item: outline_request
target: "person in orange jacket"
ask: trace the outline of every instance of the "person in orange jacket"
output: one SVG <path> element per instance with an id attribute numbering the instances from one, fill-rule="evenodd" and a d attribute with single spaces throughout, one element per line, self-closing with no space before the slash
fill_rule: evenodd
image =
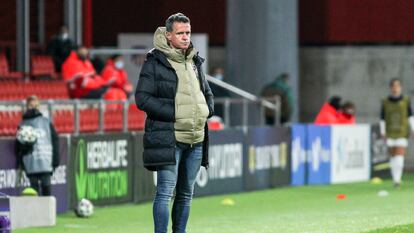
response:
<path id="1" fill-rule="evenodd" d="M 314 123 L 319 125 L 330 124 L 336 124 L 339 122 L 341 103 L 341 97 L 337 96 L 332 96 L 329 101 L 323 105 L 321 109 L 316 118 Z"/>
<path id="2" fill-rule="evenodd" d="M 123 56 L 119 54 L 112 56 L 107 62 L 102 72 L 102 76 L 103 80 L 108 81 L 112 80 L 113 79 L 115 80 L 111 86 L 111 87 L 120 89 L 120 90 L 124 91 L 127 96 L 129 96 L 132 94 L 132 90 L 133 88 L 129 81 L 128 82 L 128 77 L 127 73 L 124 68 L 125 61 Z"/>
<path id="3" fill-rule="evenodd" d="M 107 100 L 126 100 L 126 95 L 121 91 L 110 87 L 115 80 L 114 79 L 106 81 L 101 78 L 96 72 L 92 64 L 88 58 L 88 51 L 86 47 L 80 46 L 76 51 L 72 51 L 68 58 L 65 61 L 62 66 L 62 75 L 63 79 L 67 82 L 69 93 L 72 98 L 88 98 L 90 99 L 103 98 Z"/>
<path id="4" fill-rule="evenodd" d="M 343 124 L 355 124 L 356 121 L 355 116 L 355 105 L 349 101 L 342 105 L 341 102 L 341 97 L 337 96 L 332 96 L 328 102 L 323 105 L 321 109 L 316 118 L 314 123 L 318 125 Z"/>
<path id="5" fill-rule="evenodd" d="M 348 101 L 342 105 L 341 110 L 339 113 L 338 125 L 339 124 L 354 124 L 356 123 L 355 110 L 355 106 L 352 102 Z"/>

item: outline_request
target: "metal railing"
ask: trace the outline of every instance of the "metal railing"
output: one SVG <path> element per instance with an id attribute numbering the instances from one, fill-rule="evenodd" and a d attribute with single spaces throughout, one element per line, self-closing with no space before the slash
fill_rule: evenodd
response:
<path id="1" fill-rule="evenodd" d="M 74 125 L 73 130 L 74 135 L 82 132 L 81 127 L 81 114 L 86 114 L 81 111 L 87 109 L 98 110 L 98 118 L 97 116 L 98 125 L 97 129 L 92 131 L 96 133 L 105 133 L 105 113 L 108 109 L 117 112 L 122 111 L 122 129 L 119 131 L 126 132 L 129 130 L 129 111 L 130 105 L 136 105 L 134 100 L 119 101 L 93 100 L 75 99 L 73 100 L 53 100 L 41 101 L 40 110 L 44 116 L 48 117 L 52 122 L 55 120 L 54 115 L 54 111 L 67 110 L 73 112 L 73 121 Z M 224 110 L 223 115 L 223 119 L 225 127 L 238 126 L 246 127 L 249 125 L 257 125 L 249 121 L 249 113 L 251 109 L 259 107 L 258 113 L 260 116 L 261 121 L 259 125 L 264 125 L 264 112 L 267 107 L 264 103 L 272 103 L 275 107 L 275 123 L 279 122 L 279 103 L 278 99 L 273 99 L 274 103 L 268 100 L 260 99 L 253 100 L 241 98 L 216 98 L 215 101 L 216 107 L 222 107 Z M 0 101 L 0 111 L 12 111 L 24 113 L 26 104 L 25 101 Z M 241 122 L 235 124 L 231 122 L 231 109 L 237 109 L 235 115 L 240 116 Z M 242 111 L 238 112 L 237 107 Z"/>

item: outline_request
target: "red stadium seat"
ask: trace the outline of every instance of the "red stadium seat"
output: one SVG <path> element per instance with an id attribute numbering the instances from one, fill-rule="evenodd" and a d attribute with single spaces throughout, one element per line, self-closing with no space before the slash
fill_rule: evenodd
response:
<path id="1" fill-rule="evenodd" d="M 1 135 L 9 136 L 13 136 L 16 135 L 17 129 L 18 126 L 22 118 L 22 114 L 21 111 L 2 111 L 0 115 L 1 122 L 0 123 L 0 131 Z"/>
<path id="2" fill-rule="evenodd" d="M 58 110 L 54 112 L 53 117 L 53 121 L 55 128 L 58 133 L 73 133 L 74 131 L 74 127 L 75 123 L 74 120 L 74 116 L 73 111 L 69 110 Z"/>
<path id="3" fill-rule="evenodd" d="M 104 127 L 105 131 L 122 131 L 123 127 L 123 112 L 122 110 L 112 109 L 108 109 L 105 111 L 104 118 Z"/>
<path id="4" fill-rule="evenodd" d="M 69 99 L 69 95 L 66 87 L 66 83 L 62 80 L 49 80 L 51 81 L 43 80 L 32 81 L 12 80 L 2 80 L 0 83 L 0 100 L 21 100 L 25 99 L 28 95 L 37 95 L 41 99 Z"/>
<path id="5" fill-rule="evenodd" d="M 31 77 L 35 78 L 47 78 L 56 79 L 58 76 L 55 70 L 53 62 L 52 57 L 44 55 L 35 55 L 31 57 Z"/>
<path id="6" fill-rule="evenodd" d="M 143 130 L 145 125 L 145 120 L 146 116 L 145 112 L 142 111 L 137 108 L 136 105 L 130 105 L 128 112 L 128 129 L 131 130 Z"/>
<path id="7" fill-rule="evenodd" d="M 83 109 L 79 111 L 80 121 L 80 132 L 97 132 L 99 129 L 99 110 L 97 109 Z"/>
<path id="8" fill-rule="evenodd" d="M 0 55 L 0 78 L 4 78 L 9 79 L 7 78 L 15 79 L 24 78 L 24 74 L 21 72 L 10 72 L 9 67 L 9 65 L 6 57 L 4 53 L 3 53 L 1 54 Z"/>

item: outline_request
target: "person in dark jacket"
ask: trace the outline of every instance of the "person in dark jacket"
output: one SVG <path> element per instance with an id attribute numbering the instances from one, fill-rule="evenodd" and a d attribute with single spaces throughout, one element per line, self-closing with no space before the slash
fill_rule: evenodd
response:
<path id="1" fill-rule="evenodd" d="M 74 48 L 74 44 L 73 42 L 69 37 L 69 31 L 67 26 L 62 26 L 60 30 L 60 33 L 54 36 L 50 41 L 47 46 L 47 53 L 52 56 L 54 63 L 55 69 L 58 73 L 59 72 L 61 71 L 61 67 L 64 62 Z"/>
<path id="2" fill-rule="evenodd" d="M 280 100 L 280 123 L 285 123 L 290 122 L 293 113 L 294 107 L 294 100 L 292 90 L 288 83 L 290 78 L 289 74 L 283 73 L 276 77 L 274 81 L 264 86 L 261 92 L 261 96 L 265 98 L 274 98 L 278 96 Z M 272 109 L 266 108 L 265 115 L 265 121 L 267 125 L 274 125 L 275 121 L 275 111 Z"/>
<path id="3" fill-rule="evenodd" d="M 212 83 L 209 84 L 213 94 L 216 98 L 229 98 L 230 96 L 230 94 L 228 90 L 216 84 Z M 225 114 L 224 103 L 217 104 L 217 100 L 216 102 L 215 109 L 214 108 L 215 115 L 221 117 L 223 120 Z M 221 81 L 224 81 L 224 69 L 220 67 L 216 67 L 212 76 L 217 79 Z"/>
<path id="4" fill-rule="evenodd" d="M 191 42 L 191 28 L 189 18 L 180 13 L 169 16 L 166 22 L 166 27 L 159 27 L 154 34 L 154 48 L 148 54 L 140 74 L 135 96 L 138 108 L 146 112 L 147 118 L 145 123 L 144 146 L 144 166 L 150 170 L 157 170 L 157 189 L 153 205 L 153 213 L 155 232 L 160 233 L 167 232 L 169 217 L 169 204 L 175 188 L 176 190 L 172 213 L 172 224 L 173 232 L 185 232 L 187 221 L 189 217 L 190 205 L 193 194 L 195 180 L 201 165 L 208 168 L 208 132 L 207 119 L 213 115 L 213 95 L 202 70 L 201 66 L 204 60 L 200 57 Z"/>
<path id="5" fill-rule="evenodd" d="M 54 170 L 59 164 L 59 150 L 58 137 L 54 127 L 48 119 L 42 115 L 39 109 L 39 99 L 35 96 L 29 96 L 27 99 L 27 111 L 24 113 L 22 122 L 19 124 L 19 128 L 26 126 L 32 126 L 37 136 L 37 141 L 33 144 L 26 144 L 16 140 L 16 157 L 18 169 L 24 169 L 25 172 L 30 181 L 30 186 L 37 191 L 38 195 L 51 196 L 51 177 Z"/>

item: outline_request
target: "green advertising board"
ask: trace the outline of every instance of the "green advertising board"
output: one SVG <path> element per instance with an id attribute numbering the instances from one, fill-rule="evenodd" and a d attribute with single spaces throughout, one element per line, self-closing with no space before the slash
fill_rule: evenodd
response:
<path id="1" fill-rule="evenodd" d="M 88 199 L 96 205 L 104 205 L 131 202 L 133 198 L 133 171 L 134 159 L 130 134 L 106 134 L 104 135 L 80 135 L 72 138 L 71 145 L 71 151 L 69 160 L 69 164 L 71 173 L 70 177 L 71 191 L 70 198 L 72 208 L 82 198 Z"/>

